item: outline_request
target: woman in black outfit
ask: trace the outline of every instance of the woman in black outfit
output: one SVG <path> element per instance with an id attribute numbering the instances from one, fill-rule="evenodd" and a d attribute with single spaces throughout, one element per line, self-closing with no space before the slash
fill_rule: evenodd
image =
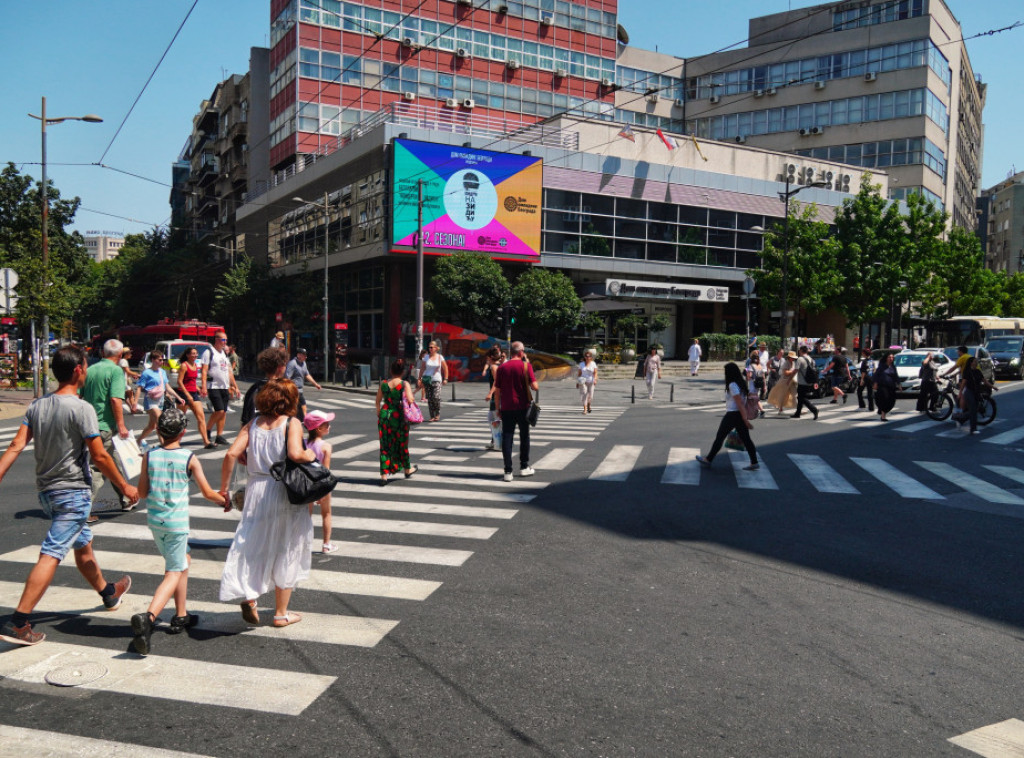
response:
<path id="1" fill-rule="evenodd" d="M 697 455 L 696 459 L 704 466 L 710 466 L 730 431 L 736 430 L 749 456 L 750 464 L 744 470 L 759 470 L 755 446 L 749 434 L 752 425 L 746 415 L 746 399 L 748 392 L 747 384 L 737 363 L 726 363 L 724 372 L 726 388 L 726 413 L 721 422 L 715 439 L 707 456 Z"/>
<path id="2" fill-rule="evenodd" d="M 879 367 L 875 372 L 872 378 L 876 405 L 882 421 L 887 421 L 886 414 L 890 412 L 895 406 L 898 377 L 894 364 L 894 353 L 888 353 L 882 360 Z"/>
<path id="3" fill-rule="evenodd" d="M 933 353 L 929 352 L 926 357 L 919 371 L 919 378 L 921 378 L 920 393 L 917 400 L 916 409 L 918 413 L 923 413 L 932 407 L 938 396 L 938 387 L 936 379 L 936 368 L 933 362 Z"/>
<path id="4" fill-rule="evenodd" d="M 976 364 L 976 359 L 972 355 L 966 363 L 961 382 L 961 391 L 965 399 L 970 426 L 969 430 L 971 434 L 977 433 L 977 416 L 979 400 L 986 391 L 990 394 L 993 390 L 998 391 L 998 387 L 987 382 Z"/>
<path id="5" fill-rule="evenodd" d="M 866 348 L 863 352 L 863 358 L 859 366 L 860 375 L 857 392 L 858 402 L 859 408 L 864 409 L 866 406 L 870 412 L 875 412 L 875 402 L 872 378 L 872 375 L 875 369 L 875 362 L 871 358 L 871 350 Z M 865 404 L 865 390 L 867 398 L 867 404 Z"/>

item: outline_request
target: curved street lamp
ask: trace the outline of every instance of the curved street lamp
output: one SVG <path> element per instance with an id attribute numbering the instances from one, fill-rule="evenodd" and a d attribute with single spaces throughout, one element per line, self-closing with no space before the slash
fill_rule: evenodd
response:
<path id="1" fill-rule="evenodd" d="M 66 121 L 82 121 L 90 123 L 100 123 L 104 120 L 97 115 L 89 114 L 82 116 L 48 117 L 46 113 L 46 97 L 41 98 L 41 115 L 27 114 L 32 118 L 39 120 L 41 125 L 41 169 L 42 227 L 41 256 L 45 277 L 48 265 L 48 200 L 47 177 L 47 125 L 62 123 Z M 46 393 L 48 389 L 48 380 L 50 359 L 49 346 L 49 315 L 45 307 L 42 316 L 42 330 L 45 347 L 43 356 L 42 394 Z M 33 390 L 36 397 L 40 395 L 38 384 Z M 47 281 L 43 281 L 44 288 L 51 284 Z"/>

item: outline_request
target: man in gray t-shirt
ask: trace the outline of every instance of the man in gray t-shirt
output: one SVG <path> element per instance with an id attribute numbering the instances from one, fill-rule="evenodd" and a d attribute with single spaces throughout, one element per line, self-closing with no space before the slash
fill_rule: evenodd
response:
<path id="1" fill-rule="evenodd" d="M 38 561 L 30 572 L 20 599 L 11 617 L 0 626 L 0 639 L 19 645 L 33 645 L 43 641 L 45 635 L 32 630 L 28 618 L 52 581 L 57 567 L 69 551 L 74 550 L 76 564 L 86 581 L 100 594 L 104 607 L 115 611 L 131 585 L 131 578 L 126 575 L 113 584 L 105 580 L 92 549 L 92 535 L 87 523 L 91 507 L 90 473 L 86 455 L 91 455 L 95 465 L 132 504 L 139 500 L 138 490 L 126 481 L 104 448 L 93 406 L 78 397 L 88 370 L 84 350 L 74 346 L 58 349 L 50 366 L 60 385 L 56 392 L 33 402 L 9 447 L 0 459 L 0 482 L 27 445 L 35 438 L 36 475 L 40 503 L 52 522 L 40 549 Z"/>
<path id="2" fill-rule="evenodd" d="M 306 350 L 303 348 L 298 348 L 295 358 L 288 363 L 285 373 L 285 377 L 295 383 L 296 386 L 299 391 L 299 407 L 297 417 L 300 421 L 303 420 L 307 410 L 306 401 L 303 393 L 304 383 L 307 378 L 318 390 L 322 390 L 322 388 L 311 375 L 306 364 Z"/>

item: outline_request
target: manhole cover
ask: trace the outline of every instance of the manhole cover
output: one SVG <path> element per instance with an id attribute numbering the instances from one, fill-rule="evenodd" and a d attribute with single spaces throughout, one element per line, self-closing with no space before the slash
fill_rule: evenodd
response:
<path id="1" fill-rule="evenodd" d="M 79 664 L 59 667 L 47 673 L 44 680 L 53 686 L 69 687 L 89 684 L 105 676 L 108 672 L 107 666 L 94 662 L 83 662 Z"/>

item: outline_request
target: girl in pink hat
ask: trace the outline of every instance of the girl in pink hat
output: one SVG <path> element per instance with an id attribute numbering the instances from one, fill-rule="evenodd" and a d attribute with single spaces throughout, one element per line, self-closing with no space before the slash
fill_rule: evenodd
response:
<path id="1" fill-rule="evenodd" d="M 330 422 L 334 420 L 336 414 L 317 411 L 313 411 L 306 414 L 303 423 L 308 433 L 307 449 L 313 451 L 317 461 L 329 469 L 332 445 L 324 440 L 330 430 Z M 323 539 L 322 550 L 324 554 L 331 553 L 338 548 L 331 543 L 331 492 L 316 502 L 321 510 L 323 528 L 322 533 Z M 312 516 L 312 503 L 309 507 Z"/>

